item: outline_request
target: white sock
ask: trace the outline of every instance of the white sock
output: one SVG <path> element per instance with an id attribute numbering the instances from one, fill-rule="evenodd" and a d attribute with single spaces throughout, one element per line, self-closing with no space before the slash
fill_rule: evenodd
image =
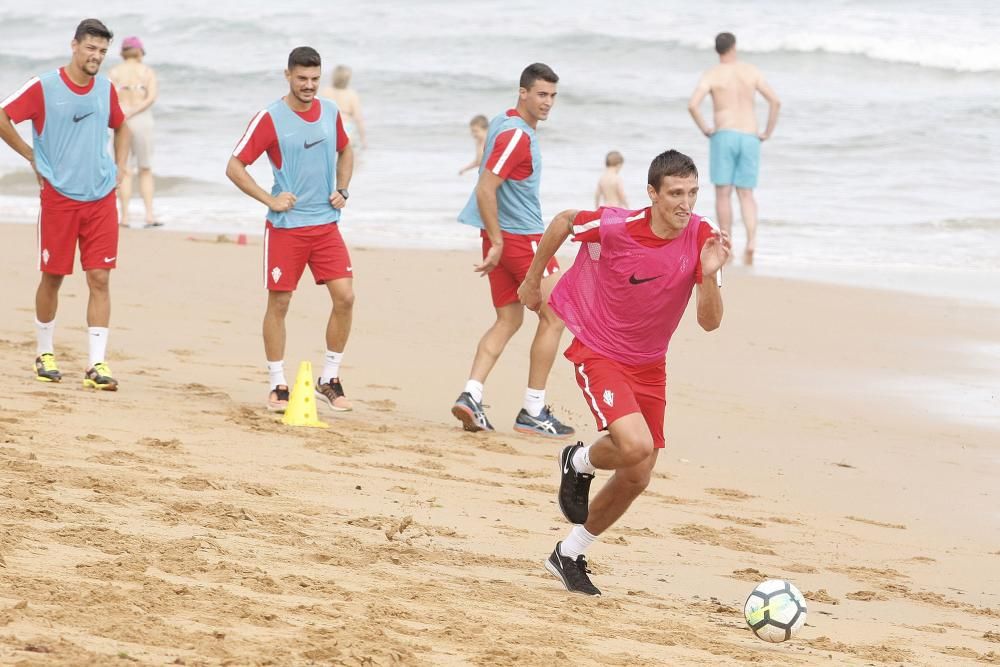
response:
<path id="1" fill-rule="evenodd" d="M 327 349 L 324 360 L 323 372 L 320 377 L 320 383 L 324 384 L 335 378 L 339 378 L 339 371 L 343 357 L 343 352 L 335 352 Z"/>
<path id="2" fill-rule="evenodd" d="M 595 474 L 596 467 L 592 465 L 589 455 L 590 450 L 593 445 L 588 445 L 578 449 L 574 454 L 571 462 L 573 467 L 578 473 L 591 474 Z"/>
<path id="3" fill-rule="evenodd" d="M 529 387 L 525 392 L 523 407 L 528 414 L 534 417 L 538 417 L 545 405 L 544 401 L 545 397 L 545 389 L 533 389 Z"/>
<path id="4" fill-rule="evenodd" d="M 36 333 L 37 356 L 47 353 L 54 353 L 54 345 L 53 341 L 54 337 L 55 320 L 45 323 L 40 322 L 37 318 L 35 319 Z"/>
<path id="5" fill-rule="evenodd" d="M 106 351 L 108 339 L 109 329 L 105 327 L 88 327 L 89 351 L 89 366 L 92 367 L 97 363 L 106 361 Z"/>
<path id="6" fill-rule="evenodd" d="M 272 389 L 280 385 L 288 386 L 288 384 L 285 378 L 284 371 L 284 363 L 282 359 L 278 361 L 267 361 L 267 367 Z"/>
<path id="7" fill-rule="evenodd" d="M 466 382 L 464 391 L 469 393 L 477 403 L 482 403 L 484 390 L 484 386 L 483 383 L 471 379 Z"/>
<path id="8" fill-rule="evenodd" d="M 559 551 L 562 556 L 575 559 L 589 548 L 598 537 L 591 534 L 585 529 L 583 525 L 575 525 L 571 530 L 568 536 L 564 539 L 560 545 Z"/>

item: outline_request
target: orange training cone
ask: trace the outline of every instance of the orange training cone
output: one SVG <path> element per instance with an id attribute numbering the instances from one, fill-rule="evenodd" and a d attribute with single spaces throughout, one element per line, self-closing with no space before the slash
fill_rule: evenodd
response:
<path id="1" fill-rule="evenodd" d="M 329 426 L 318 419 L 315 397 L 315 390 L 312 377 L 311 362 L 305 361 L 300 364 L 294 385 L 290 393 L 289 401 L 282 420 L 285 425 L 327 428 Z"/>

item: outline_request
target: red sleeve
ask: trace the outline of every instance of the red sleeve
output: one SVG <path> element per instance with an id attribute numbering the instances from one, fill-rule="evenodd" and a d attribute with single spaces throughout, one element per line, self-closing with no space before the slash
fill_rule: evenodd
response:
<path id="1" fill-rule="evenodd" d="M 706 220 L 702 219 L 700 225 L 698 232 L 698 240 L 699 258 L 697 262 L 695 278 L 697 284 L 701 284 L 703 280 L 703 273 L 700 258 L 700 253 L 706 241 L 714 235 L 714 228 Z"/>
<path id="2" fill-rule="evenodd" d="M 338 111 L 336 119 L 337 137 L 337 144 L 336 148 L 337 152 L 341 152 L 346 148 L 349 143 L 349 138 L 343 127 L 342 117 L 339 111 Z"/>
<path id="3" fill-rule="evenodd" d="M 112 129 L 117 129 L 125 122 L 125 117 L 120 105 L 117 93 L 113 84 L 110 88 L 110 109 L 109 122 L 108 126 Z"/>
<path id="4" fill-rule="evenodd" d="M 486 162 L 486 168 L 503 179 L 509 178 L 516 167 L 527 161 L 530 169 L 531 157 L 530 138 L 520 127 L 502 132 L 498 135 L 494 143 L 493 149 Z"/>
<path id="5" fill-rule="evenodd" d="M 579 211 L 573 221 L 573 241 L 577 242 L 600 243 L 600 234 L 599 229 L 604 207 L 591 211 Z"/>
<path id="6" fill-rule="evenodd" d="M 30 119 L 32 119 L 36 133 L 41 133 L 44 125 L 45 112 L 44 101 L 44 95 L 41 82 L 38 78 L 34 77 L 0 103 L 0 105 L 14 124 Z"/>
<path id="7" fill-rule="evenodd" d="M 266 150 L 277 168 L 281 168 L 281 154 L 273 121 L 266 110 L 262 110 L 253 118 L 239 143 L 232 154 L 245 165 L 253 164 Z"/>

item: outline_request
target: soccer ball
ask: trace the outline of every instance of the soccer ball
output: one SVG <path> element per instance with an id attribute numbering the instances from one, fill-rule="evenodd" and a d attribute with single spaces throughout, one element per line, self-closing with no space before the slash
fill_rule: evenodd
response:
<path id="1" fill-rule="evenodd" d="M 744 611 L 746 621 L 755 634 L 763 640 L 776 643 L 786 641 L 796 634 L 805 624 L 807 612 L 806 602 L 798 589 L 789 582 L 782 580 L 767 580 L 758 585 L 750 594 L 745 602 Z"/>

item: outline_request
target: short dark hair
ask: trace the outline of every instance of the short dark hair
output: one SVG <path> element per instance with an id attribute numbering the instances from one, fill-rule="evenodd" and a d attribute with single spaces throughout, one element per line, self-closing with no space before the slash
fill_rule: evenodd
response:
<path id="1" fill-rule="evenodd" d="M 75 30 L 74 40 L 78 42 L 83 40 L 87 36 L 92 36 L 106 39 L 110 42 L 113 37 L 113 33 L 99 20 L 94 18 L 89 18 L 80 22 Z"/>
<path id="2" fill-rule="evenodd" d="M 670 176 L 675 176 L 683 178 L 692 175 L 698 176 L 698 170 L 691 157 L 672 149 L 664 152 L 655 157 L 650 165 L 648 173 L 648 184 L 658 191 L 664 178 Z"/>
<path id="3" fill-rule="evenodd" d="M 321 59 L 320 55 L 314 48 L 307 46 L 301 46 L 293 49 L 288 56 L 287 68 L 290 70 L 297 66 L 306 67 L 321 67 Z"/>
<path id="4" fill-rule="evenodd" d="M 536 81 L 540 79 L 554 84 L 559 82 L 559 76 L 548 66 L 542 63 L 533 63 L 525 68 L 521 74 L 519 85 L 521 88 L 530 89 Z"/>
<path id="5" fill-rule="evenodd" d="M 717 35 L 715 39 L 715 49 L 718 54 L 722 55 L 730 51 L 736 45 L 736 38 L 734 34 L 727 32 L 722 32 Z"/>

